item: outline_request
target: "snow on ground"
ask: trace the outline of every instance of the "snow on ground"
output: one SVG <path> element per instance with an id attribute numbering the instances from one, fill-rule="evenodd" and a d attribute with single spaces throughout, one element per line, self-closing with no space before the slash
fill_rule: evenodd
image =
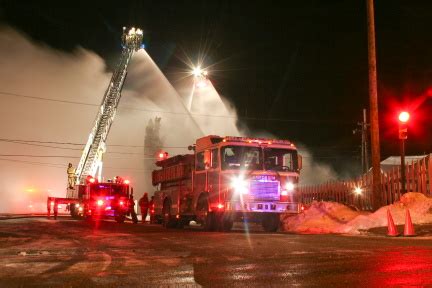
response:
<path id="1" fill-rule="evenodd" d="M 283 227 L 285 231 L 290 232 L 317 234 L 336 233 L 359 234 L 363 230 L 367 230 L 371 228 L 387 226 L 387 210 L 389 208 L 396 226 L 405 224 L 406 209 L 409 209 L 413 224 L 419 224 L 432 223 L 432 199 L 420 193 L 412 192 L 403 195 L 399 201 L 381 208 L 374 213 L 361 211 L 356 211 L 342 204 L 333 202 L 313 202 L 303 213 L 293 216 L 287 215 L 283 217 Z"/>

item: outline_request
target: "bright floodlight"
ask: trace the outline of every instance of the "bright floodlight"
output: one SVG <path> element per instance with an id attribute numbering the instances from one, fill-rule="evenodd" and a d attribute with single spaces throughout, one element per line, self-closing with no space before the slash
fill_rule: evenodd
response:
<path id="1" fill-rule="evenodd" d="M 404 111 L 405 112 L 402 112 L 400 113 L 398 118 L 400 122 L 404 123 L 408 122 L 409 118 L 410 118 L 410 114 L 409 113 Z"/>
<path id="2" fill-rule="evenodd" d="M 199 66 L 197 67 L 196 67 L 192 70 L 192 74 L 197 77 L 202 76 L 203 72 Z"/>
<path id="3" fill-rule="evenodd" d="M 130 30 L 126 32 L 126 27 L 123 27 L 123 32 L 122 41 L 124 46 L 130 49 L 137 51 L 141 48 L 142 43 L 143 39 L 143 32 L 141 29 L 132 27 Z"/>
<path id="4" fill-rule="evenodd" d="M 356 193 L 354 194 L 361 195 L 362 193 L 362 188 L 360 187 L 355 187 L 354 192 Z"/>

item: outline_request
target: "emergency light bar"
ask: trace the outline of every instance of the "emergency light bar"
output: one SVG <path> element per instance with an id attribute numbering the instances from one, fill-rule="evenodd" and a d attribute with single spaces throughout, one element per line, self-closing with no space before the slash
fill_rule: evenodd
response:
<path id="1" fill-rule="evenodd" d="M 243 137 L 231 136 L 227 136 L 223 138 L 223 142 L 245 142 L 249 143 L 268 144 L 282 144 L 294 146 L 295 145 L 288 140 L 283 140 L 273 139 L 271 140 L 263 138 L 251 138 Z"/>

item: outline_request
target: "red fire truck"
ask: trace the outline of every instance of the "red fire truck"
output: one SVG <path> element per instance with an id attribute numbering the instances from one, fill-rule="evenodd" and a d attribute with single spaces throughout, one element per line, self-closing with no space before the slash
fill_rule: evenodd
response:
<path id="1" fill-rule="evenodd" d="M 52 210 L 55 219 L 57 217 L 59 205 L 64 204 L 69 206 L 70 213 L 73 218 L 79 219 L 83 218 L 89 220 L 97 220 L 105 218 L 114 218 L 117 222 L 122 223 L 125 221 L 127 215 L 131 213 L 134 208 L 134 204 L 132 199 L 130 199 L 130 193 L 134 190 L 130 186 L 129 180 L 125 180 L 117 176 L 114 181 L 98 182 L 96 178 L 88 177 L 85 184 L 76 185 L 73 189 L 68 189 L 68 198 L 48 197 L 47 209 L 49 217 Z"/>
<path id="2" fill-rule="evenodd" d="M 280 214 L 285 213 L 300 213 L 300 205 L 296 198 L 296 189 L 302 162 L 295 146 L 290 141 L 240 137 L 223 137 L 211 135 L 197 140 L 195 145 L 190 147 L 194 154 L 179 155 L 157 161 L 156 165 L 161 168 L 152 172 L 152 184 L 158 188 L 154 196 L 154 206 L 151 210 L 154 218 L 168 228 L 181 227 L 193 220 L 202 225 L 206 231 L 229 231 L 235 221 L 260 222 L 265 230 L 270 232 L 278 230 Z"/>

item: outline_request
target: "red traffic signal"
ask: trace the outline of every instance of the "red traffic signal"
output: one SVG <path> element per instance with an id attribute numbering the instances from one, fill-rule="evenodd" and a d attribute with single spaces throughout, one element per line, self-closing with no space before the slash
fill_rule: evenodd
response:
<path id="1" fill-rule="evenodd" d="M 400 113 L 398 117 L 399 121 L 402 123 L 407 123 L 409 121 L 410 115 L 408 112 L 404 111 Z"/>
<path id="2" fill-rule="evenodd" d="M 407 139 L 407 122 L 408 122 L 410 118 L 410 114 L 408 112 L 404 111 L 400 112 L 398 117 L 399 123 L 399 139 L 403 140 L 406 139 Z"/>

